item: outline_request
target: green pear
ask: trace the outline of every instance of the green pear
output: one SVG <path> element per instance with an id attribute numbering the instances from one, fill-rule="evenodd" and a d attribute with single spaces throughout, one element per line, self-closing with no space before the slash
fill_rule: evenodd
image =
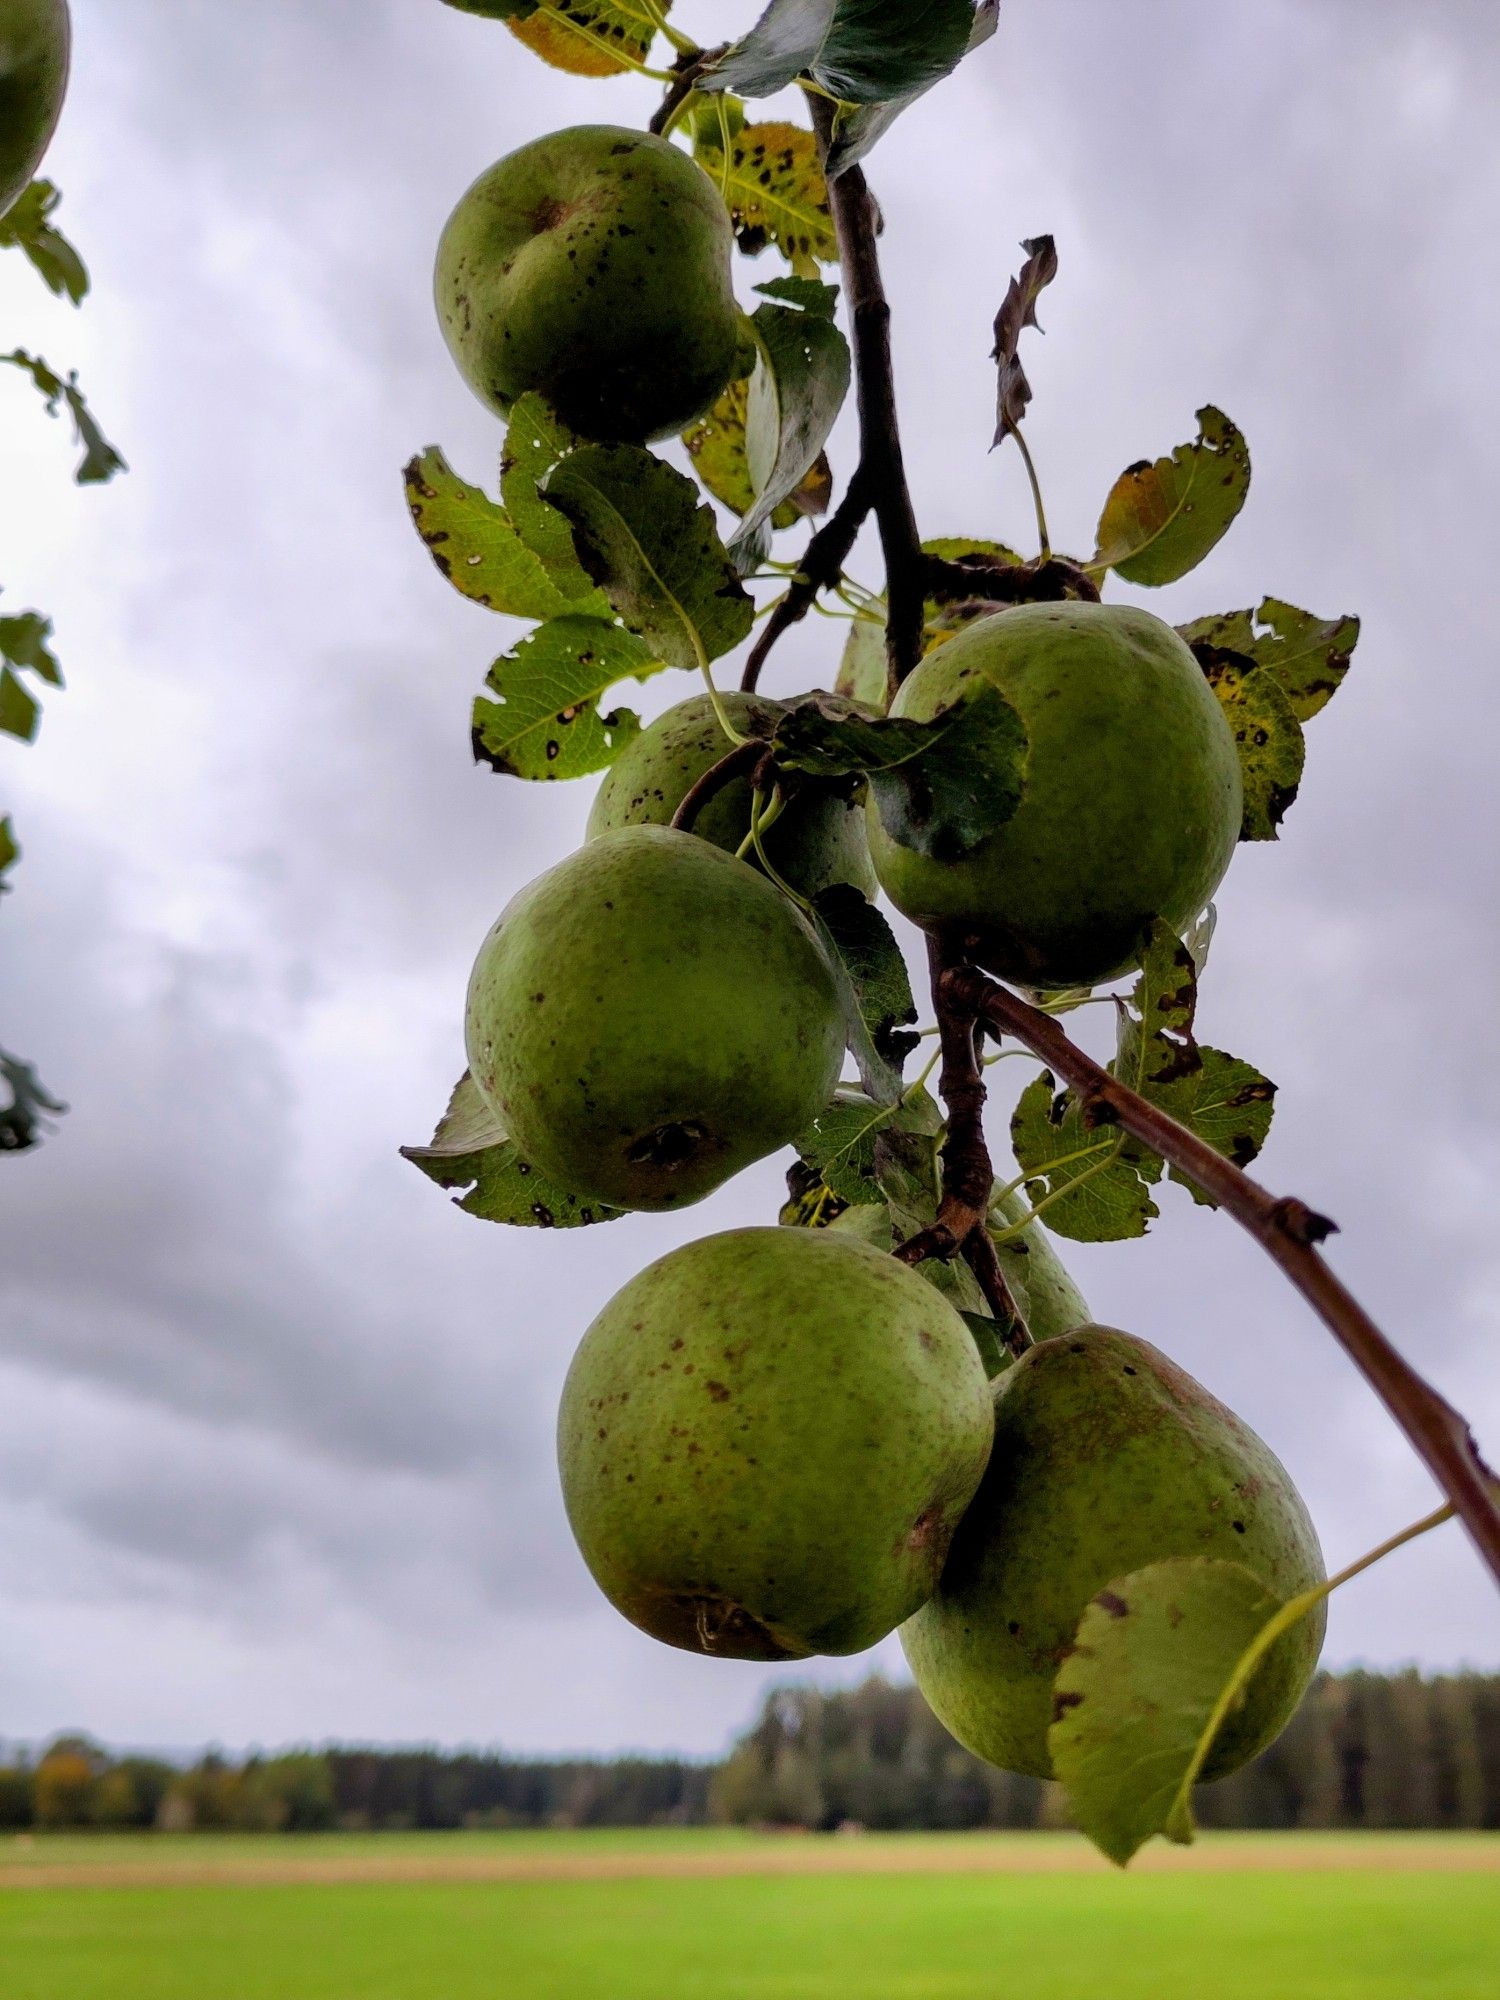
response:
<path id="1" fill-rule="evenodd" d="M 840 1070 L 846 1033 L 834 977 L 815 933 L 794 905 L 762 875 L 691 833 L 632 826 L 594 839 L 521 892 L 504 911 L 480 950 L 469 988 L 465 1034 L 473 1079 L 525 1157 L 575 1194 L 615 1207 L 652 1210 L 686 1206 L 803 1132 L 832 1095 Z"/>
<path id="2" fill-rule="evenodd" d="M 71 29 L 67 0 L 0 0 L 0 216 L 9 210 L 34 177 L 57 125 L 66 90 L 70 57 Z"/>
<path id="3" fill-rule="evenodd" d="M 955 1539 L 938 1593 L 902 1630 L 903 1647 L 922 1692 L 942 1722 L 967 1747 L 996 1766 L 1042 1777 L 1052 1775 L 1046 1734 L 1053 1715 L 1053 1682 L 1090 1600 L 1114 1579 L 1168 1558 L 1205 1557 L 1243 1564 L 1281 1601 L 1320 1584 L 1325 1574 L 1316 1532 L 1286 1469 L 1250 1428 L 1154 1346 L 1114 1329 L 1090 1325 L 1036 1346 L 994 1382 L 996 1444 L 985 1480 Z M 1287 1723 L 1314 1673 L 1326 1622 L 1320 1609 L 1280 1638 L 1248 1685 L 1244 1702 L 1226 1724 L 1204 1770 L 1208 1779 L 1228 1774 L 1264 1748 Z"/>
<path id="4" fill-rule="evenodd" d="M 952 1534 L 977 1487 L 989 1454 L 993 1419 L 984 1369 L 963 1321 L 918 1274 L 854 1240 L 821 1231 L 774 1228 L 741 1229 L 689 1244 L 649 1267 L 612 1300 L 586 1334 L 563 1389 L 558 1450 L 568 1517 L 586 1563 L 608 1599 L 639 1628 L 670 1645 L 714 1656 L 770 1661 L 859 1652 L 888 1634 L 932 1593 Z"/>
<path id="5" fill-rule="evenodd" d="M 509 154 L 479 178 L 463 197 L 445 228 L 437 258 L 436 297 L 442 328 L 459 369 L 481 400 L 502 416 L 527 391 L 542 392 L 572 429 L 605 442 L 656 440 L 680 432 L 710 408 L 739 366 L 744 333 L 731 282 L 732 225 L 721 192 L 691 158 L 665 140 L 623 128 L 591 125 L 557 132 Z"/>
<path id="6" fill-rule="evenodd" d="M 598 792 L 588 822 L 589 838 L 632 824 L 667 824 L 698 779 L 719 762 L 730 749 L 707 694 L 679 703 L 634 739 L 611 767 Z M 771 865 L 794 888 L 810 899 L 832 885 L 848 883 L 872 899 L 877 887 L 869 857 L 863 810 L 858 803 L 820 790 L 795 797 L 764 837 Z M 733 854 L 748 834 L 752 790 L 748 774 L 724 786 L 697 816 L 692 831 Z M 770 736 L 785 705 L 751 694 L 727 691 L 719 697 L 733 725 L 743 735 Z"/>
<path id="7" fill-rule="evenodd" d="M 1140 609 L 1071 602 L 1018 606 L 984 619 L 930 654 L 900 689 L 892 714 L 929 720 L 984 682 L 998 688 L 1019 714 L 1028 737 L 1022 802 L 1006 825 L 958 858 L 941 860 L 896 843 L 887 832 L 873 800 L 869 813 L 871 856 L 884 889 L 901 912 L 926 929 L 950 931 L 999 977 L 1036 988 L 1087 986 L 1115 977 L 1138 963 L 1145 932 L 1156 917 L 1182 931 L 1208 904 L 1233 855 L 1242 819 L 1241 773 L 1232 731 L 1192 652 L 1173 629 Z"/>

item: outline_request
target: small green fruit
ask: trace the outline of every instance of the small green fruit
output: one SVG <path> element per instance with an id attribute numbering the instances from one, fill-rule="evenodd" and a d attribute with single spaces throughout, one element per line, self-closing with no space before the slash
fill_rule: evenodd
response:
<path id="1" fill-rule="evenodd" d="M 569 1522 L 592 1574 L 616 1608 L 644 1631 L 672 1646 L 721 1657 L 768 1660 L 860 1652 L 887 1634 L 931 1594 L 953 1531 L 976 1489 L 990 1450 L 992 1419 L 983 1366 L 961 1319 L 916 1273 L 856 1241 L 822 1232 L 760 1227 L 715 1236 L 675 1251 L 625 1286 L 589 1329 L 566 1381 L 559 1423 L 559 1455 Z"/>
<path id="2" fill-rule="evenodd" d="M 0 0 L 0 216 L 7 212 L 36 175 L 56 126 L 67 89 L 72 29 L 66 0 Z"/>
<path id="3" fill-rule="evenodd" d="M 1028 736 L 1024 797 L 1011 820 L 963 857 L 942 861 L 897 844 L 885 831 L 873 801 L 869 812 L 871 853 L 882 885 L 899 910 L 926 929 L 950 929 L 969 945 L 981 963 L 1004 979 L 1035 987 L 1091 986 L 1137 964 L 1145 932 L 1157 917 L 1181 931 L 1205 908 L 1227 869 L 1242 823 L 1242 784 L 1233 734 L 1191 651 L 1172 628 L 1140 610 L 1084 603 L 1019 606 L 986 618 L 929 655 L 901 688 L 893 714 L 929 720 L 984 681 L 998 688 L 1020 715 Z"/>
<path id="4" fill-rule="evenodd" d="M 902 1630 L 903 1647 L 922 1692 L 946 1727 L 967 1747 L 996 1766 L 1043 1777 L 1052 1775 L 1046 1734 L 1053 1715 L 1053 1681 L 1091 1599 L 1114 1579 L 1166 1558 L 1207 1557 L 1243 1564 L 1281 1601 L 1314 1587 L 1325 1577 L 1316 1531 L 1284 1467 L 1249 1427 L 1153 1346 L 1113 1329 L 1090 1325 L 1035 1347 L 995 1382 L 995 1448 L 981 1490 L 956 1536 L 938 1593 Z M 1227 1721 L 1204 1772 L 1210 1780 L 1236 1769 L 1272 1741 L 1292 1715 L 1315 1669 L 1326 1623 L 1320 1608 L 1279 1640 L 1249 1684 L 1243 1705 Z"/>
<path id="5" fill-rule="evenodd" d="M 614 127 L 580 127 L 552 134 L 507 156 L 481 176 L 462 198 L 445 229 L 437 258 L 436 297 L 442 328 L 459 369 L 483 402 L 502 415 L 527 391 L 540 391 L 579 434 L 605 442 L 648 441 L 678 433 L 707 411 L 733 377 L 744 335 L 731 281 L 732 226 L 720 191 L 688 155 L 653 135 Z"/>
<path id="6" fill-rule="evenodd" d="M 703 840 L 667 828 L 633 827 L 599 837 L 533 883 L 510 903 L 481 948 L 468 991 L 466 1038 L 472 1076 L 524 1156 L 574 1193 L 618 1208 L 663 1210 L 693 1203 L 753 1162 L 789 1143 L 824 1108 L 839 1078 L 845 1029 L 833 976 L 815 933 L 792 904 L 762 876 Z"/>
<path id="7" fill-rule="evenodd" d="M 708 696 L 702 694 L 675 706 L 634 739 L 611 767 L 598 792 L 588 822 L 589 838 L 634 823 L 667 825 L 694 784 L 730 749 Z M 764 837 L 772 867 L 794 888 L 810 899 L 828 887 L 847 882 L 872 899 L 877 887 L 870 862 L 862 807 L 822 791 L 795 798 Z M 724 786 L 695 818 L 693 833 L 734 854 L 748 834 L 752 788 L 747 774 Z M 755 695 L 728 691 L 720 697 L 731 722 L 742 735 L 770 736 L 785 705 Z"/>

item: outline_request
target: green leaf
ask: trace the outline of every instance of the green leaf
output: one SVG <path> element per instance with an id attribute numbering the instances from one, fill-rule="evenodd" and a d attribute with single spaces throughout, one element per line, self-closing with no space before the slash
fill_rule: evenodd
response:
<path id="1" fill-rule="evenodd" d="M 7 878 L 9 871 L 21 857 L 21 849 L 15 838 L 13 823 L 8 815 L 0 818 L 0 894 L 7 893 L 11 886 Z"/>
<path id="2" fill-rule="evenodd" d="M 930 1134 L 942 1124 L 933 1100 L 924 1091 L 914 1102 L 883 1103 L 846 1086 L 794 1145 L 799 1157 L 840 1202 L 853 1206 L 882 1206 L 886 1198 L 879 1179 L 878 1144 L 882 1134 L 899 1131 Z"/>
<path id="3" fill-rule="evenodd" d="M 806 72 L 842 103 L 873 104 L 909 98 L 950 72 L 966 53 L 975 29 L 975 0 L 772 0 L 756 27 L 728 52 L 702 84 L 704 89 L 725 89 L 750 97 L 774 95 Z"/>
<path id="4" fill-rule="evenodd" d="M 1123 1867 L 1147 1840 L 1160 1833 L 1183 1845 L 1193 1838 L 1184 1786 L 1196 1765 L 1199 1742 L 1240 1659 L 1280 1607 L 1256 1576 L 1243 1565 L 1196 1557 L 1165 1560 L 1113 1581 L 1091 1601 L 1054 1682 L 1054 1720 L 1047 1734 L 1052 1761 L 1082 1831 L 1113 1861 Z"/>
<path id="5" fill-rule="evenodd" d="M 729 211 L 737 244 L 745 256 L 758 256 L 769 246 L 776 249 L 801 279 L 815 281 L 819 264 L 837 264 L 839 251 L 815 135 L 790 121 L 743 124 L 729 132 L 727 159 L 724 134 L 715 118 L 700 119 L 695 128 L 695 154 L 701 166 L 718 185 Z"/>
<path id="6" fill-rule="evenodd" d="M 0 1153 L 25 1151 L 35 1146 L 50 1128 L 53 1119 L 64 1114 L 68 1107 L 51 1096 L 42 1085 L 36 1069 L 0 1049 L 0 1081 L 8 1087 L 9 1103 L 0 1106 Z"/>
<path id="7" fill-rule="evenodd" d="M 1044 1071 L 1022 1093 L 1011 1123 L 1011 1141 L 1033 1210 L 1052 1231 L 1076 1241 L 1099 1242 L 1128 1240 L 1144 1236 L 1159 1213 L 1148 1185 L 1160 1178 L 1161 1163 L 1151 1155 L 1135 1153 L 1112 1129 L 1087 1129 L 1073 1093 L 1058 1092 L 1052 1072 Z"/>
<path id="8" fill-rule="evenodd" d="M 994 1381 L 1012 1365 L 1015 1358 L 1002 1343 L 999 1324 L 986 1314 L 965 1311 L 960 1314 L 968 1328 L 978 1350 L 989 1380 Z"/>
<path id="9" fill-rule="evenodd" d="M 625 709 L 601 715 L 598 702 L 606 691 L 627 676 L 642 681 L 661 670 L 661 664 L 642 641 L 608 621 L 574 615 L 558 618 L 540 627 L 491 667 L 486 683 L 496 699 L 477 699 L 473 714 L 474 757 L 501 773 L 533 780 L 561 780 L 605 769 L 641 729 L 639 716 Z"/>
<path id="10" fill-rule="evenodd" d="M 754 287 L 757 294 L 831 322 L 835 320 L 840 289 L 839 285 L 826 283 L 820 279 L 793 276 L 772 280 Z"/>
<path id="11" fill-rule="evenodd" d="M 1137 980 L 1130 997 L 1130 1009 L 1121 1011 L 1115 1072 L 1134 1089 L 1148 1095 L 1154 1086 L 1169 1083 L 1198 1069 L 1199 1057 L 1193 1033 L 1196 1006 L 1198 969 L 1192 948 L 1161 920 L 1153 923 Z"/>
<path id="12" fill-rule="evenodd" d="M 1223 1156 L 1245 1168 L 1262 1150 L 1273 1119 L 1276 1086 L 1251 1064 L 1212 1047 L 1199 1047 L 1199 1068 L 1169 1084 L 1151 1088 L 1148 1093 L 1168 1113 Z M 1216 1205 L 1192 1181 L 1173 1167 L 1170 1179 L 1188 1188 L 1195 1201 L 1204 1206 Z"/>
<path id="13" fill-rule="evenodd" d="M 68 297 L 75 306 L 80 304 L 89 291 L 89 274 L 78 252 L 51 220 L 61 202 L 61 193 L 49 180 L 36 180 L 26 189 L 9 210 L 0 215 L 0 248 L 17 247 L 22 251 L 54 294 Z"/>
<path id="14" fill-rule="evenodd" d="M 407 465 L 404 475 L 408 506 L 414 525 L 440 571 L 463 596 L 493 611 L 520 618 L 546 620 L 574 610 L 609 616 L 608 602 L 584 578 L 570 547 L 563 571 L 564 582 L 583 587 L 571 597 L 552 580 L 541 557 L 522 541 L 504 508 L 454 473 L 440 449 L 431 446 Z"/>
<path id="15" fill-rule="evenodd" d="M 813 920 L 833 968 L 845 1014 L 849 1046 L 869 1096 L 879 1103 L 894 1103 L 902 1094 L 901 1067 L 919 1038 L 905 1031 L 917 1018 L 909 975 L 896 938 L 885 918 L 853 886 L 841 883 L 823 891 L 813 905 Z"/>
<path id="16" fill-rule="evenodd" d="M 481 1095 L 468 1072 L 461 1079 L 429 1146 L 402 1148 L 402 1154 L 442 1188 L 467 1191 L 457 1206 L 480 1219 L 522 1227 L 571 1228 L 612 1221 L 622 1213 L 563 1191 L 524 1161 Z"/>
<path id="17" fill-rule="evenodd" d="M 1284 816 L 1297 796 L 1305 763 L 1305 742 L 1300 722 L 1271 665 L 1256 666 L 1240 654 L 1199 644 L 1193 649 L 1230 725 L 1240 762 L 1244 800 L 1240 838 L 1244 841 L 1275 840 Z"/>
<path id="18" fill-rule="evenodd" d="M 72 419 L 76 443 L 83 449 L 83 457 L 74 474 L 75 482 L 81 485 L 106 482 L 119 472 L 127 469 L 125 461 L 104 435 L 78 387 L 76 371 L 64 379 L 55 373 L 44 360 L 17 348 L 9 354 L 0 355 L 0 363 L 13 366 L 28 374 L 46 401 L 49 414 L 56 416 L 65 402 Z"/>
<path id="19" fill-rule="evenodd" d="M 1012 818 L 1023 794 L 1027 738 L 1019 715 L 999 691 L 987 685 L 928 722 L 863 714 L 845 698 L 817 693 L 794 704 L 778 726 L 772 745 L 778 765 L 826 779 L 863 773 L 867 777 L 885 831 L 899 843 L 941 859 L 958 859 Z"/>
<path id="20" fill-rule="evenodd" d="M 1343 682 L 1360 635 L 1360 619 L 1351 615 L 1326 620 L 1269 596 L 1257 608 L 1206 617 L 1177 629 L 1192 648 L 1206 647 L 1234 652 L 1274 674 L 1298 721 L 1304 723 L 1320 712 Z"/>
<path id="21" fill-rule="evenodd" d="M 896 767 L 872 772 L 868 780 L 883 829 L 896 843 L 941 861 L 956 861 L 1010 821 L 1024 796 L 1029 743 L 1022 718 L 996 687 L 986 685 L 926 726 L 936 733 L 929 751 Z"/>
<path id="22" fill-rule="evenodd" d="M 1224 535 L 1244 505 L 1251 479 L 1250 457 L 1243 435 L 1221 411 L 1208 405 L 1198 412 L 1199 438 L 1154 463 L 1142 461 L 1123 472 L 1107 500 L 1097 531 L 1097 550 L 1090 567 L 1096 570 L 1114 569 L 1126 582 L 1157 587 L 1176 581 L 1200 564 Z"/>
<path id="23" fill-rule="evenodd" d="M 40 715 L 39 704 L 7 665 L 0 669 L 0 731 L 27 742 L 34 740 Z"/>
<path id="24" fill-rule="evenodd" d="M 50 685 L 62 686 L 62 674 L 56 658 L 48 644 L 53 629 L 50 621 L 37 613 L 29 612 L 0 618 L 0 720 L 0 730 L 28 742 L 35 739 L 40 711 L 37 699 L 18 678 L 21 671 L 31 671 Z"/>
<path id="25" fill-rule="evenodd" d="M 841 107 L 835 126 L 835 140 L 829 154 L 828 178 L 836 179 L 868 154 L 898 117 L 943 78 L 936 76 L 879 103 Z M 994 35 L 998 26 L 1000 0 L 979 0 L 966 53 L 971 53 Z"/>
<path id="26" fill-rule="evenodd" d="M 583 442 L 534 391 L 517 400 L 512 409 L 501 464 L 501 496 L 511 523 L 523 543 L 538 557 L 555 588 L 576 609 L 605 611 L 605 602 L 579 561 L 569 520 L 544 498 L 541 490 L 554 469 Z"/>
<path id="27" fill-rule="evenodd" d="M 668 666 L 702 669 L 746 638 L 754 622 L 754 606 L 734 570 L 716 530 L 711 512 L 690 480 L 643 449 L 633 446 L 588 446 L 567 456 L 548 476 L 546 497 L 570 519 L 580 559 L 626 625 L 641 635 Z"/>
<path id="28" fill-rule="evenodd" d="M 851 380 L 851 356 L 846 340 L 831 320 L 786 306 L 767 303 L 751 319 L 757 342 L 757 362 L 749 383 L 746 425 L 747 468 L 756 497 L 729 552 L 743 574 L 756 567 L 762 555 L 761 530 L 768 528 L 777 509 L 790 500 L 819 459 L 846 398 Z"/>

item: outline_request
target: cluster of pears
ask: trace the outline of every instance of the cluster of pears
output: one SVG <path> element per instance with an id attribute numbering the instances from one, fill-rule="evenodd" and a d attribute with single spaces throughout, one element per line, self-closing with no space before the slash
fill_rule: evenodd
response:
<path id="1" fill-rule="evenodd" d="M 68 0 L 0 0 L 0 217 L 11 208 L 37 172 L 57 124 L 67 85 L 71 39 Z"/>
<path id="2" fill-rule="evenodd" d="M 1034 1347 L 991 1382 L 969 1326 L 932 1281 L 888 1255 L 883 1210 L 853 1208 L 826 1229 L 744 1228 L 690 1243 L 649 1267 L 613 1299 L 586 1334 L 563 1391 L 558 1441 L 567 1513 L 587 1564 L 612 1604 L 656 1639 L 711 1656 L 780 1661 L 863 1650 L 899 1628 L 922 1689 L 957 1736 L 993 1762 L 1045 1775 L 1053 1678 L 1092 1595 L 1134 1567 L 1176 1556 L 1224 1557 L 1247 1566 L 1283 1599 L 1322 1578 L 1315 1532 L 1286 1472 L 1249 1428 L 1149 1344 L 1097 1324 L 1035 1229 L 1025 1238 Z M 678 807 L 729 746 L 710 699 L 684 701 L 633 740 L 601 783 L 584 845 L 513 899 L 482 945 L 469 988 L 465 1033 L 472 1077 L 523 1158 L 578 1196 L 620 1210 L 686 1207 L 806 1132 L 838 1086 L 847 1036 L 838 979 L 805 903 L 838 884 L 877 894 L 1003 977 L 1041 988 L 1097 983 L 1129 969 L 1154 918 L 1184 926 L 1203 909 L 1227 867 L 1242 817 L 1239 759 L 1218 703 L 1178 634 L 1140 611 L 1066 602 L 997 611 L 930 655 L 902 687 L 894 713 L 928 719 L 990 685 L 1019 713 L 1028 741 L 1022 802 L 1000 832 L 948 859 L 900 845 L 869 802 L 812 786 L 794 795 L 766 839 L 773 877 L 745 858 L 750 783 L 725 784 L 687 832 L 672 825 Z M 731 228 L 717 189 L 676 147 L 633 131 L 583 127 L 522 148 L 480 178 L 449 221 L 437 263 L 440 316 L 460 369 L 496 412 L 536 389 L 589 438 L 647 440 L 682 430 L 743 367 L 742 325 L 730 282 Z M 1282 1727 L 1311 1675 L 1321 1630 L 1308 1619 L 1268 1655 L 1215 1754 L 1215 1772 L 1240 1764 Z M 757 695 L 725 695 L 721 708 L 739 735 L 769 738 L 784 707 Z"/>

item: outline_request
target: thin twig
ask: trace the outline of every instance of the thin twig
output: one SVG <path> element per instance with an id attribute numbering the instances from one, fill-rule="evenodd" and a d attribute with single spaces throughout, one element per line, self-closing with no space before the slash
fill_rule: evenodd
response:
<path id="1" fill-rule="evenodd" d="M 753 739 L 737 744 L 722 758 L 699 777 L 678 805 L 670 824 L 675 830 L 692 831 L 703 808 L 722 790 L 738 776 L 752 772 L 765 756 L 768 747 L 763 741 Z"/>
<path id="2" fill-rule="evenodd" d="M 925 630 L 921 543 L 904 463 L 895 390 L 891 334 L 891 313 L 878 258 L 877 211 L 861 168 L 852 167 L 830 184 L 829 195 L 851 321 L 861 439 L 861 470 L 868 481 L 886 563 L 888 677 L 893 691 L 908 677 L 922 658 Z M 825 160 L 831 142 L 835 107 L 820 95 L 808 93 L 812 116 Z"/>
<path id="3" fill-rule="evenodd" d="M 942 1056 L 939 1089 L 948 1111 L 948 1129 L 942 1152 L 942 1194 L 935 1223 L 907 1241 L 896 1253 L 901 1261 L 914 1266 L 930 1259 L 947 1262 L 960 1255 L 968 1262 L 1014 1352 L 1022 1352 L 1031 1345 L 1030 1331 L 1006 1280 L 987 1228 L 995 1176 L 982 1120 L 987 1095 L 974 1012 L 964 1012 L 945 977 L 951 966 L 942 940 L 930 936 L 928 945 Z"/>
<path id="4" fill-rule="evenodd" d="M 696 88 L 703 75 L 727 52 L 729 44 L 723 44 L 711 50 L 695 50 L 680 56 L 677 72 L 659 108 L 650 121 L 649 130 L 660 137 L 669 131 L 681 107 Z"/>
<path id="5" fill-rule="evenodd" d="M 923 563 L 923 583 L 926 596 L 939 603 L 988 602 L 1003 605 L 1071 600 L 1098 602 L 1100 595 L 1098 587 L 1082 568 L 1064 558 L 1053 557 L 1037 562 L 1007 562 L 980 556 L 955 561 L 927 555 Z"/>
<path id="6" fill-rule="evenodd" d="M 809 542 L 801 561 L 799 574 L 769 618 L 747 662 L 741 684 L 743 691 L 754 692 L 769 655 L 781 637 L 810 612 L 820 591 L 834 589 L 872 504 L 870 484 L 862 465 L 857 467 L 837 508 Z"/>
<path id="7" fill-rule="evenodd" d="M 1500 1583 L 1500 1486 L 1482 1458 L 1467 1422 L 1401 1355 L 1325 1262 L 1317 1247 L 1337 1226 L 1296 1198 L 1276 1197 L 1155 1105 L 1119 1081 L 1074 1044 L 1057 1021 L 971 967 L 949 964 L 939 978 L 944 1010 L 1020 1040 L 1077 1094 L 1086 1122 L 1115 1124 L 1182 1173 L 1255 1238 L 1312 1306 L 1377 1393 L 1455 1509 L 1496 1580 Z"/>

